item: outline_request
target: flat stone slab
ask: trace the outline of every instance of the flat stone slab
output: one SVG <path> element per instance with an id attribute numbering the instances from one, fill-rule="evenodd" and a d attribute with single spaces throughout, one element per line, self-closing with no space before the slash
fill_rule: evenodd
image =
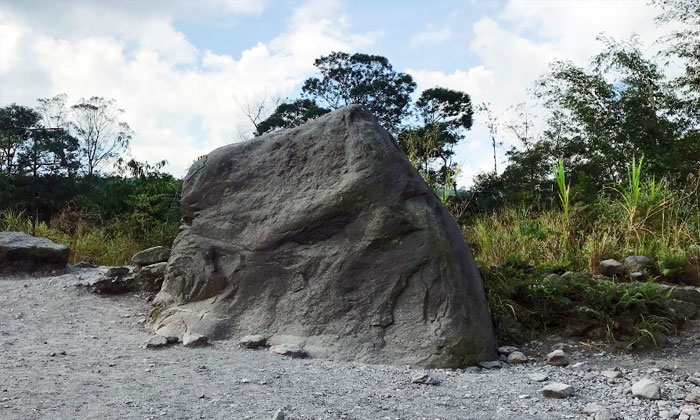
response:
<path id="1" fill-rule="evenodd" d="M 64 266 L 68 263 L 70 255 L 70 251 L 68 247 L 56 243 L 46 238 L 35 237 L 22 232 L 0 232 L 0 261 L 7 263 L 30 263 L 39 267 L 42 265 L 51 265 Z"/>
<path id="2" fill-rule="evenodd" d="M 154 264 L 168 261 L 171 252 L 170 248 L 161 246 L 157 246 L 138 252 L 132 256 L 132 262 L 139 266 L 146 266 Z"/>
<path id="3" fill-rule="evenodd" d="M 306 352 L 299 346 L 295 344 L 282 344 L 278 345 L 274 345 L 270 347 L 269 351 L 274 354 L 286 356 L 296 358 L 301 358 L 306 357 Z"/>

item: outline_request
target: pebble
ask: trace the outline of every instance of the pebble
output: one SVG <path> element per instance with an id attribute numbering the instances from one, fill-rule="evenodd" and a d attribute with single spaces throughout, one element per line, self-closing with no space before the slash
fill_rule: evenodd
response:
<path id="1" fill-rule="evenodd" d="M 432 385 L 440 385 L 440 380 L 436 377 L 429 373 L 420 373 L 412 376 L 411 382 L 415 384 Z"/>
<path id="2" fill-rule="evenodd" d="M 546 356 L 546 360 L 547 364 L 554 366 L 565 366 L 569 364 L 569 360 L 567 354 L 562 350 L 558 349 L 551 352 Z"/>
<path id="3" fill-rule="evenodd" d="M 658 400 L 661 396 L 661 390 L 659 385 L 654 382 L 651 379 L 645 378 L 634 383 L 631 389 L 632 393 L 632 396 L 643 399 Z"/>
<path id="4" fill-rule="evenodd" d="M 182 338 L 182 342 L 183 346 L 188 347 L 199 347 L 208 344 L 208 338 L 205 336 L 190 332 L 186 332 Z"/>
<path id="5" fill-rule="evenodd" d="M 615 370 L 602 370 L 601 375 L 607 378 L 612 379 L 620 378 L 623 374 L 619 371 Z"/>
<path id="6" fill-rule="evenodd" d="M 282 344 L 276 345 L 270 347 L 269 351 L 274 354 L 292 357 L 295 358 L 302 358 L 306 356 L 306 352 L 299 346 L 295 344 Z"/>
<path id="7" fill-rule="evenodd" d="M 487 369 L 500 369 L 502 366 L 502 362 L 497 360 L 493 361 L 487 361 L 479 362 L 479 366 L 482 368 Z"/>
<path id="8" fill-rule="evenodd" d="M 544 373 L 532 373 L 534 374 L 530 374 L 528 377 L 531 381 L 538 382 L 543 382 L 547 380 L 548 379 L 548 375 Z"/>
<path id="9" fill-rule="evenodd" d="M 507 356 L 507 362 L 510 364 L 520 364 L 527 363 L 529 360 L 527 356 L 523 353 L 519 351 L 514 351 Z"/>
<path id="10" fill-rule="evenodd" d="M 543 397 L 551 398 L 564 399 L 569 397 L 573 395 L 573 387 L 569 385 L 562 383 L 555 382 L 545 386 L 542 390 Z"/>

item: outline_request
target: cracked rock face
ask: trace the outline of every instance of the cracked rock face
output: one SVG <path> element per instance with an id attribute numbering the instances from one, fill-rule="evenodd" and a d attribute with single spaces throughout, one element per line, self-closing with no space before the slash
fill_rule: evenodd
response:
<path id="1" fill-rule="evenodd" d="M 161 335 L 181 337 L 187 330 L 219 340 L 254 333 L 266 335 L 270 344 L 291 343 L 301 345 L 310 356 L 375 363 L 416 365 L 428 367 L 453 367 L 496 358 L 493 329 L 479 272 L 459 227 L 390 137 L 369 113 L 358 106 L 348 106 L 294 129 L 277 132 L 217 149 L 194 164 L 185 179 L 182 202 L 184 224 L 174 244 L 163 286 L 155 301 L 150 325 Z"/>

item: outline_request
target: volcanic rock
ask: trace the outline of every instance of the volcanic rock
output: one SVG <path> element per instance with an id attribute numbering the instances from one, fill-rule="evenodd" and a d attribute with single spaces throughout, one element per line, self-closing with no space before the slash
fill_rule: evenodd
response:
<path id="1" fill-rule="evenodd" d="M 184 223 L 174 243 L 162 289 L 156 298 L 150 324 L 159 334 L 181 336 L 186 329 L 217 339 L 236 337 L 250 330 L 269 337 L 269 343 L 299 342 L 311 356 L 372 363 L 407 364 L 428 367 L 453 367 L 496 359 L 494 334 L 480 274 L 458 225 L 388 133 L 362 107 L 352 104 L 296 128 L 272 133 L 217 149 L 193 164 L 185 178 L 181 205 Z"/>

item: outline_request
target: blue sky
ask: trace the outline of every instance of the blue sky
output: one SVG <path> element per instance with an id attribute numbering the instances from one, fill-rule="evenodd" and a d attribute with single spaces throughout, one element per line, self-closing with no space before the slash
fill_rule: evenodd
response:
<path id="1" fill-rule="evenodd" d="M 622 39 L 636 33 L 648 47 L 670 28 L 660 28 L 653 21 L 656 11 L 644 1 L 630 0 L 377 1 L 325 0 L 157 0 L 129 1 L 107 0 L 18 1 L 0 0 L 0 106 L 14 102 L 31 105 L 39 98 L 66 92 L 71 100 L 94 95 L 114 98 L 126 111 L 122 118 L 137 132 L 130 151 L 135 159 L 153 161 L 168 159 L 170 172 L 181 176 L 193 160 L 216 147 L 250 137 L 252 127 L 242 111 L 244 106 L 270 97 L 296 97 L 303 80 L 313 74 L 313 59 L 330 51 L 365 52 L 387 56 L 395 69 L 412 74 L 418 85 L 418 91 L 438 85 L 468 92 L 475 104 L 488 102 L 500 120 L 499 137 L 505 143 L 498 155 L 501 161 L 506 148 L 519 145 L 505 127 L 514 116 L 513 106 L 525 102 L 533 115 L 540 111 L 527 92 L 553 59 L 566 59 L 582 65 L 600 48 L 594 39 L 600 32 Z M 462 166 L 460 185 L 469 185 L 473 176 L 492 167 L 489 137 L 479 114 L 474 126 L 457 150 L 457 160 Z"/>

